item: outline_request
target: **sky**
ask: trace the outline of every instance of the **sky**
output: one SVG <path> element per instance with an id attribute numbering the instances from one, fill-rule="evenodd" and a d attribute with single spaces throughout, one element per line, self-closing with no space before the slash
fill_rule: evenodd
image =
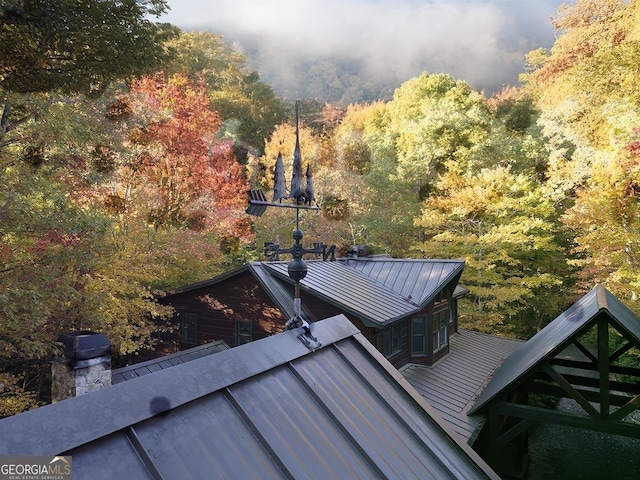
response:
<path id="1" fill-rule="evenodd" d="M 250 49 L 262 78 L 274 84 L 285 81 L 287 74 L 301 60 L 336 58 L 352 60 L 369 75 L 386 78 L 400 83 L 425 71 L 432 73 L 448 73 L 456 79 L 467 81 L 474 89 L 490 93 L 500 90 L 503 85 L 518 85 L 518 74 L 524 71 L 524 54 L 539 47 L 549 48 L 555 39 L 550 17 L 556 15 L 561 3 L 576 3 L 568 0 L 363 0 L 169 0 L 170 13 L 161 18 L 187 31 L 204 30 L 220 34 L 243 50 Z"/>

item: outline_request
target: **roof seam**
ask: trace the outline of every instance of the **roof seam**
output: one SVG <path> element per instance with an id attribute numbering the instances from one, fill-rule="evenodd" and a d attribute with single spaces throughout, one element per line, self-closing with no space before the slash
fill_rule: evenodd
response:
<path id="1" fill-rule="evenodd" d="M 154 480 L 163 480 L 163 478 L 155 464 L 140 440 L 132 424 L 124 429 L 126 437 L 131 444 L 134 450 L 144 465 L 148 472 Z"/>
<path id="2" fill-rule="evenodd" d="M 257 426 L 251 419 L 247 413 L 236 399 L 230 387 L 226 387 L 223 392 L 224 398 L 229 402 L 231 406 L 237 413 L 247 427 L 252 433 L 261 446 L 272 460 L 277 467 L 283 474 L 287 478 L 291 480 L 295 480 L 295 476 L 291 473 L 279 456 L 262 434 Z"/>
<path id="3" fill-rule="evenodd" d="M 331 421 L 339 432 L 346 437 L 347 437 L 354 447 L 366 460 L 366 461 L 376 472 L 380 478 L 388 478 L 373 459 L 346 428 L 343 423 L 339 421 L 335 415 L 321 399 L 314 389 L 296 369 L 292 362 L 288 362 L 288 367 L 294 376 L 303 386 L 307 392 L 314 400 Z M 337 351 L 339 357 L 344 360 L 344 357 L 334 345 L 330 346 L 336 353 Z"/>

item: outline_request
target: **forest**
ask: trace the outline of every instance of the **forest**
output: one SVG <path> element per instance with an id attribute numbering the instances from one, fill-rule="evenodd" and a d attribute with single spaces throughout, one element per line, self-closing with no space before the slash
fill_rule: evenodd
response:
<path id="1" fill-rule="evenodd" d="M 272 190 L 275 160 L 281 152 L 289 178 L 295 138 L 294 104 L 281 98 L 249 68 L 246 57 L 214 32 L 183 32 L 173 25 L 154 22 L 167 8 L 164 0 L 105 1 L 101 0 L 2 0 L 0 8 L 0 417 L 33 408 L 46 401 L 47 369 L 60 334 L 79 329 L 106 333 L 119 356 L 153 346 L 152 331 L 172 314 L 155 300 L 166 290 L 211 277 L 263 256 L 264 241 L 289 242 L 296 218 L 285 208 L 254 218 L 246 213 L 248 189 Z M 413 258 L 461 258 L 467 262 L 461 282 L 470 292 L 459 304 L 462 327 L 527 340 L 595 284 L 602 284 L 640 314 L 640 1 L 578 0 L 562 7 L 552 19 L 557 36 L 553 48 L 530 51 L 524 60 L 520 87 L 507 87 L 489 98 L 447 74 L 426 72 L 403 83 L 386 99 L 345 105 L 324 103 L 321 99 L 300 99 L 300 142 L 304 166 L 311 164 L 320 212 L 301 213 L 304 243 L 324 242 L 344 253 L 350 244 L 369 244 L 374 253 Z"/>

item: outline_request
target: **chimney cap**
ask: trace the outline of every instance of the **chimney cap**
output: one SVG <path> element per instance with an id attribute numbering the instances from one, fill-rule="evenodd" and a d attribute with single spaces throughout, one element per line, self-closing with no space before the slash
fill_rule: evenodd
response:
<path id="1" fill-rule="evenodd" d="M 58 339 L 58 342 L 62 343 L 64 347 L 64 356 L 69 359 L 76 360 L 82 360 L 100 357 L 111 353 L 111 345 L 108 339 L 104 334 L 88 331 L 77 331 L 61 335 Z"/>
<path id="2" fill-rule="evenodd" d="M 347 252 L 347 257 L 351 258 L 362 257 L 367 257 L 372 255 L 372 248 L 368 245 L 349 245 Z"/>

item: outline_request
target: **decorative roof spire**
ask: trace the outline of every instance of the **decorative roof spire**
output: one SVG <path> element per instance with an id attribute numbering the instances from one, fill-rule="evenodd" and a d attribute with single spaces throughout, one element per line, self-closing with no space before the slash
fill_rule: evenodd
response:
<path id="1" fill-rule="evenodd" d="M 293 156 L 293 163 L 291 183 L 291 188 L 289 196 L 290 199 L 295 199 L 297 204 L 301 204 L 305 203 L 305 190 L 303 186 L 302 161 L 299 139 L 298 104 L 296 102 L 296 141 Z"/>
<path id="2" fill-rule="evenodd" d="M 315 197 L 314 184 L 313 184 L 311 164 L 310 163 L 307 165 L 306 176 L 306 186 L 305 195 L 307 204 L 311 205 L 314 200 L 315 202 Z"/>
<path id="3" fill-rule="evenodd" d="M 293 168 L 290 194 L 286 197 L 286 185 L 284 177 L 284 169 L 281 152 L 278 154 L 274 170 L 274 192 L 272 201 L 268 202 L 263 190 L 250 190 L 249 195 L 249 206 L 246 213 L 258 216 L 262 215 L 268 207 L 291 208 L 296 209 L 296 228 L 293 232 L 294 244 L 290 249 L 281 249 L 279 244 L 269 242 L 265 243 L 265 252 L 267 256 L 272 255 L 278 258 L 281 253 L 291 254 L 293 258 L 287 266 L 289 276 L 294 282 L 294 308 L 293 315 L 286 323 L 285 328 L 289 330 L 302 327 L 305 332 L 297 336 L 309 349 L 314 350 L 322 346 L 311 333 L 311 327 L 302 314 L 300 291 L 300 283 L 307 273 L 307 266 L 302 257 L 306 254 L 322 255 L 324 261 L 330 254 L 333 260 L 334 246 L 327 251 L 327 245 L 316 243 L 312 249 L 305 249 L 301 242 L 303 234 L 299 227 L 299 216 L 300 210 L 319 210 L 318 205 L 312 205 L 315 197 L 311 166 L 307 165 L 306 176 L 306 188 L 303 184 L 302 161 L 300 150 L 299 133 L 298 104 L 296 101 L 296 140 L 293 158 Z M 282 202 L 283 198 L 294 199 L 295 202 Z"/>
<path id="4" fill-rule="evenodd" d="M 273 197 L 272 202 L 279 201 L 287 198 L 286 187 L 285 175 L 283 161 L 281 152 L 279 153 L 276 162 L 274 172 L 274 186 Z"/>

